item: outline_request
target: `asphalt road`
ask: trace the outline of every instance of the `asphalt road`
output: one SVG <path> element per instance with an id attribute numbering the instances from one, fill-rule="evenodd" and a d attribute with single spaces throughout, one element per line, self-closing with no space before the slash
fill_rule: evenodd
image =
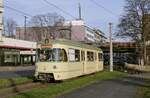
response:
<path id="1" fill-rule="evenodd" d="M 24 77 L 29 77 L 34 75 L 35 70 L 35 66 L 0 66 L 0 79 L 5 78 L 9 78 Z"/>
<path id="2" fill-rule="evenodd" d="M 9 78 L 23 77 L 29 77 L 34 75 L 34 70 L 25 70 L 23 71 L 6 71 L 0 72 L 0 79 Z"/>
<path id="3" fill-rule="evenodd" d="M 116 79 L 113 79 L 105 81 L 99 81 L 93 84 L 83 88 L 80 88 L 69 93 L 67 93 L 57 97 L 55 98 L 134 98 L 134 97 L 136 93 L 136 87 L 141 85 L 143 86 L 145 82 L 145 80 L 141 78 L 137 77 L 128 76 L 128 77 Z"/>

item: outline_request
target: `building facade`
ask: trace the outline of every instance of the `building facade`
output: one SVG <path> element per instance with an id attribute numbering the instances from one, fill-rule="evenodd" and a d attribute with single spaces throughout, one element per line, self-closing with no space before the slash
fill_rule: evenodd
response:
<path id="1" fill-rule="evenodd" d="M 70 39 L 70 34 L 71 30 L 70 32 L 70 27 L 62 26 L 57 26 L 53 27 L 27 27 L 26 30 L 26 34 L 25 32 L 25 28 L 23 27 L 17 27 L 16 30 L 16 34 L 15 38 L 18 39 L 24 40 L 33 41 L 35 42 L 40 41 L 47 38 L 55 39 L 62 38 L 66 39 Z"/>
<path id="2" fill-rule="evenodd" d="M 84 39 L 86 40 L 84 40 L 87 44 L 88 42 L 91 43 L 95 43 L 95 33 L 93 29 L 87 26 L 85 26 L 85 34 Z"/>
<path id="3" fill-rule="evenodd" d="M 94 29 L 94 33 L 95 31 L 94 36 L 95 36 L 94 39 L 95 37 L 95 42 L 99 44 L 99 43 L 103 43 L 102 44 L 106 42 L 107 38 L 106 38 L 104 33 L 100 30 L 98 29 Z"/>
<path id="4" fill-rule="evenodd" d="M 84 42 L 87 43 L 99 43 L 104 42 L 106 41 L 106 37 L 104 36 L 104 32 L 103 34 L 100 30 L 91 28 L 92 27 L 87 26 L 83 20 L 76 20 L 72 21 L 69 21 L 64 23 L 64 25 L 69 26 L 70 24 L 71 30 L 71 40 Z"/>
<path id="5" fill-rule="evenodd" d="M 61 23 L 55 26 L 51 27 L 27 27 L 26 30 L 26 34 L 24 28 L 25 27 L 17 27 L 16 32 L 16 38 L 19 39 L 33 41 L 38 41 L 48 38 L 54 39 L 58 39 L 62 38 L 71 40 L 76 41 L 78 41 L 88 43 L 100 43 L 105 41 L 106 39 L 106 38 L 103 33 L 99 30 L 97 30 L 93 29 L 88 26 L 87 27 L 83 20 L 74 20 L 72 21 L 66 21 L 63 23 Z"/>
<path id="6" fill-rule="evenodd" d="M 84 41 L 85 31 L 85 27 L 84 29 L 85 23 L 82 21 L 78 21 L 80 20 L 76 21 L 65 21 L 63 25 L 65 26 L 69 26 L 71 30 L 71 35 L 70 36 L 71 40 L 78 41 Z"/>

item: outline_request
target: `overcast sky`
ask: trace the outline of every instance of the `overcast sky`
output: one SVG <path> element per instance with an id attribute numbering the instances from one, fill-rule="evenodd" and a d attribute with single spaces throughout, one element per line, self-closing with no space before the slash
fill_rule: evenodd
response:
<path id="1" fill-rule="evenodd" d="M 115 28 L 115 27 L 118 22 L 120 16 L 123 12 L 124 0 L 93 0 L 97 2 L 98 2 L 99 5 L 101 5 L 107 9 L 111 11 L 112 12 L 109 12 L 104 9 L 100 7 L 99 7 L 90 0 L 47 0 L 50 2 L 58 6 L 67 12 L 71 14 L 76 17 L 78 17 L 78 4 L 80 1 L 82 8 L 82 17 L 85 21 L 87 25 L 92 27 L 96 27 L 102 30 L 102 31 L 108 35 L 108 23 L 111 22 L 114 24 L 114 30 Z M 24 15 L 21 14 L 7 8 L 5 6 L 6 5 L 13 8 L 17 9 L 23 12 L 27 13 L 31 15 L 42 14 L 49 13 L 53 13 L 55 12 L 61 15 L 66 19 L 68 20 L 72 20 L 73 18 L 65 14 L 59 10 L 52 6 L 51 6 L 44 2 L 44 0 L 5 0 L 4 1 L 4 19 L 11 18 L 13 18 L 19 25 L 23 25 L 24 21 Z M 29 20 L 30 16 L 28 19 Z"/>

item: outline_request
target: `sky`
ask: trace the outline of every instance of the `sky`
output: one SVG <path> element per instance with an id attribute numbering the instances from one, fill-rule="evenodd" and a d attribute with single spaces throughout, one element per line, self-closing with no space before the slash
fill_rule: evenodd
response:
<path id="1" fill-rule="evenodd" d="M 93 0 L 98 3 L 97 4 L 97 5 L 90 0 L 46 0 L 58 6 L 62 9 L 74 16 L 77 17 L 78 17 L 78 3 L 80 3 L 82 8 L 82 17 L 87 25 L 94 28 L 98 28 L 106 34 L 107 37 L 108 35 L 108 23 L 111 22 L 113 23 L 113 32 L 115 32 L 116 26 L 118 23 L 120 16 L 124 13 L 123 8 L 125 4 L 124 0 Z M 23 26 L 24 22 L 24 16 L 26 15 L 21 14 L 6 7 L 5 6 L 10 6 L 8 7 L 14 8 L 25 13 L 27 13 L 33 16 L 39 14 L 53 13 L 55 12 L 61 15 L 67 20 L 73 20 L 73 18 L 54 7 L 49 5 L 43 0 L 4 0 L 4 17 L 4 21 L 9 18 L 11 18 L 15 20 L 19 26 Z M 29 15 L 27 21 L 29 21 L 31 17 Z M 100 7 L 101 6 L 105 7 L 104 8 Z M 96 6 L 99 5 L 101 5 L 100 6 Z M 108 10 L 110 11 L 107 11 Z"/>

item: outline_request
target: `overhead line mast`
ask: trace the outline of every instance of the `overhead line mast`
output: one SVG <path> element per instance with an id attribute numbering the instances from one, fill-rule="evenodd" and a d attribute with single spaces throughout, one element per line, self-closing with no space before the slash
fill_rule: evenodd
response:
<path id="1" fill-rule="evenodd" d="M 112 37 L 112 23 L 109 23 L 109 31 L 110 37 L 109 35 L 110 43 L 110 72 L 113 72 L 113 50 Z"/>
<path id="2" fill-rule="evenodd" d="M 79 12 L 79 20 L 82 20 L 82 16 L 81 7 L 80 3 L 78 4 Z"/>

